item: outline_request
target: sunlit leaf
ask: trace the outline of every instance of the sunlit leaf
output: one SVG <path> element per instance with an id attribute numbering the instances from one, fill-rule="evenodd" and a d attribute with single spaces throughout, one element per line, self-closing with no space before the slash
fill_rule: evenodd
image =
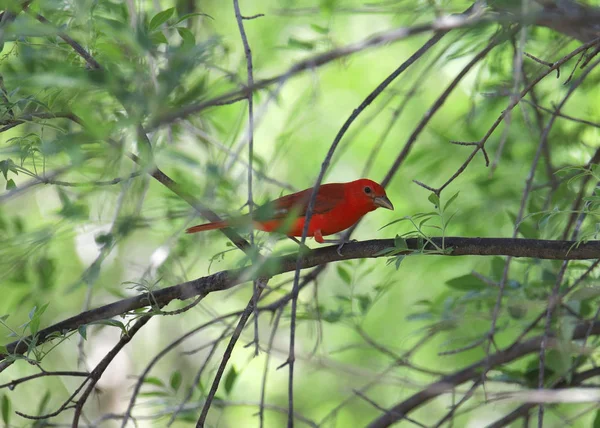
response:
<path id="1" fill-rule="evenodd" d="M 193 17 L 197 16 L 201 16 L 213 19 L 215 19 L 209 15 L 205 13 L 195 12 L 193 13 L 188 13 L 180 17 L 175 23 L 176 24 L 178 24 Z"/>
<path id="2" fill-rule="evenodd" d="M 143 383 L 145 383 L 157 386 L 162 388 L 165 387 L 164 383 L 160 379 L 156 377 L 148 376 L 143 379 Z"/>
<path id="3" fill-rule="evenodd" d="M 149 31 L 153 31 L 154 30 L 167 21 L 173 14 L 175 10 L 174 6 L 171 8 L 167 9 L 156 14 L 151 20 L 148 27 Z"/>
<path id="4" fill-rule="evenodd" d="M 196 42 L 194 34 L 187 28 L 185 27 L 177 27 L 177 30 L 185 45 L 193 46 Z"/>

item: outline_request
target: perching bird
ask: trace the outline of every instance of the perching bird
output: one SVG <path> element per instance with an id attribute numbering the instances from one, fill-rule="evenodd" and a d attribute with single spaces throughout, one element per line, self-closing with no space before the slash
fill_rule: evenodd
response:
<path id="1" fill-rule="evenodd" d="M 307 237 L 313 237 L 318 243 L 334 242 L 339 243 L 339 241 L 324 240 L 323 236 L 334 234 L 342 231 L 352 226 L 362 217 L 369 212 L 381 207 L 392 210 L 394 208 L 383 187 L 370 179 L 361 179 L 346 183 L 333 183 L 321 185 L 317 193 L 312 216 L 310 221 Z M 302 235 L 312 188 L 278 198 L 259 207 L 253 211 L 253 225 L 257 229 L 269 232 L 280 232 L 292 237 Z M 241 217 L 194 226 L 187 229 L 185 233 L 192 233 L 250 224 L 250 216 L 246 215 Z"/>

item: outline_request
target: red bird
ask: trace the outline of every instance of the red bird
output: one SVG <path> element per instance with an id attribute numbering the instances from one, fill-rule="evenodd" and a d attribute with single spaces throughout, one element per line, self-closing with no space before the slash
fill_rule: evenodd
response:
<path id="1" fill-rule="evenodd" d="M 369 212 L 381 207 L 392 210 L 394 208 L 383 187 L 370 179 L 360 179 L 346 183 L 336 183 L 324 184 L 320 186 L 316 198 L 307 236 L 312 237 L 319 243 L 332 242 L 340 242 L 326 240 L 322 237 L 340 232 L 352 226 L 362 217 Z M 307 211 L 312 188 L 305 190 L 276 199 L 258 208 L 253 211 L 253 224 L 255 228 L 269 232 L 277 231 L 292 237 L 302 236 Z M 193 233 L 242 225 L 250 223 L 250 218 L 247 216 L 194 226 L 187 229 L 185 233 Z"/>

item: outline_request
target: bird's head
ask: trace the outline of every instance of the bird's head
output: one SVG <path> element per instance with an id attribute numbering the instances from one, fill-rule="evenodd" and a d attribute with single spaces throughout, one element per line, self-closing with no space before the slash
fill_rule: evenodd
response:
<path id="1" fill-rule="evenodd" d="M 368 179 L 360 179 L 349 183 L 348 182 L 346 191 L 348 196 L 353 202 L 355 204 L 366 210 L 366 212 L 375 210 L 380 207 L 392 210 L 395 210 L 392 203 L 387 196 L 384 188 L 380 184 Z"/>

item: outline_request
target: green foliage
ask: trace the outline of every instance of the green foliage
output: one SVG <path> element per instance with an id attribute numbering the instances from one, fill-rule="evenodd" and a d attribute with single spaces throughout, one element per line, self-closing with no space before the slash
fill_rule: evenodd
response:
<path id="1" fill-rule="evenodd" d="M 1 408 L 2 418 L 3 421 L 5 426 L 10 426 L 11 415 L 12 413 L 11 408 L 11 404 L 10 399 L 6 394 L 2 394 L 1 405 L 0 403 Z"/>
<path id="2" fill-rule="evenodd" d="M 436 193 L 431 193 L 428 198 L 429 202 L 434 205 L 435 211 L 424 213 L 420 213 L 393 221 L 380 228 L 383 229 L 394 224 L 407 221 L 413 226 L 414 230 L 396 236 L 394 240 L 394 246 L 381 251 L 376 255 L 384 255 L 390 257 L 387 262 L 389 264 L 394 263 L 396 270 L 398 270 L 402 262 L 407 255 L 424 254 L 450 254 L 453 249 L 445 247 L 445 242 L 446 230 L 451 220 L 455 216 L 456 212 L 448 216 L 446 212 L 458 196 L 460 192 L 457 192 L 444 204 Z M 432 240 L 426 232 L 425 228 L 431 228 L 440 233 L 442 245 L 440 246 Z M 408 238 L 417 238 L 417 249 L 409 249 L 406 240 Z M 431 220 L 437 221 L 438 225 L 427 224 Z M 426 249 L 426 245 L 431 245 L 434 249 L 432 250 Z"/>
<path id="3" fill-rule="evenodd" d="M 224 385 L 225 393 L 229 395 L 238 377 L 239 373 L 236 369 L 235 366 L 232 365 L 229 370 L 224 380 Z"/>
<path id="4" fill-rule="evenodd" d="M 476 291 L 480 291 L 486 288 L 488 286 L 481 279 L 471 274 L 468 274 L 446 281 L 446 285 L 456 290 L 465 291 L 473 290 Z"/>
<path id="5" fill-rule="evenodd" d="M 170 385 L 174 392 L 176 393 L 181 385 L 182 381 L 182 377 L 181 372 L 177 371 L 176 371 L 172 373 L 170 380 Z"/>
<path id="6" fill-rule="evenodd" d="M 199 112 L 197 106 L 233 90 L 242 95 L 247 85 L 245 56 L 230 2 L 138 2 L 132 11 L 124 1 L 32 2 L 28 12 L 21 12 L 16 1 L 1 4 L 15 12 L 14 22 L 3 21 L 0 66 L 0 308 L 0 326 L 8 336 L 0 348 L 15 340 L 26 344 L 26 354 L 6 357 L 16 366 L 38 364 L 45 370 L 70 370 L 81 340 L 84 357 L 97 347 L 100 334 L 128 335 L 131 325 L 151 307 L 156 318 L 127 347 L 136 375 L 161 347 L 194 327 L 245 307 L 251 288 L 245 285 L 206 296 L 199 305 L 176 317 L 155 306 L 156 291 L 219 271 L 261 263 L 264 256 L 298 251 L 296 245 L 255 230 L 256 250 L 244 255 L 218 231 L 186 236 L 183 229 L 201 221 L 198 202 L 222 217 L 237 218 L 247 210 L 248 99 L 227 99 Z M 343 405 L 329 421 L 317 420 L 370 381 L 375 386 L 364 394 L 384 408 L 412 393 L 404 384 L 422 385 L 439 379 L 430 370 L 457 371 L 487 356 L 485 347 L 504 349 L 541 313 L 543 318 L 525 337 L 544 333 L 546 308 L 555 284 L 563 295 L 549 322 L 554 338 L 546 353 L 545 385 L 574 380 L 573 374 L 598 364 L 595 335 L 583 342 L 572 340 L 575 323 L 595 316 L 600 299 L 597 268 L 588 271 L 591 261 L 570 261 L 561 277 L 561 261 L 515 258 L 510 262 L 499 256 L 450 257 L 446 236 L 510 237 L 516 228 L 519 238 L 561 239 L 578 227 L 574 247 L 599 236 L 600 166 L 587 164 L 598 148 L 597 127 L 578 119 L 598 122 L 598 70 L 593 70 L 555 121 L 534 173 L 531 191 L 521 204 L 525 183 L 543 130 L 555 107 L 581 73 L 593 49 L 561 65 L 560 72 L 544 77 L 486 142 L 485 149 L 493 168 L 486 168 L 481 151 L 460 171 L 473 146 L 449 145 L 449 141 L 479 141 L 517 93 L 548 69 L 523 51 L 551 64 L 580 45 L 554 30 L 532 26 L 490 51 L 460 83 L 414 142 L 386 189 L 397 211 L 368 213 L 353 238 L 395 238 L 379 255 L 387 258 L 337 262 L 301 291 L 298 301 L 296 411 L 319 425 L 366 426 L 380 413 L 375 407 Z M 266 16 L 243 21 L 253 54 L 255 83 L 274 77 L 273 84 L 254 92 L 253 201 L 258 204 L 313 184 L 331 140 L 363 98 L 420 46 L 431 33 L 337 57 L 388 30 L 428 23 L 465 8 L 456 2 L 402 4 L 328 0 L 303 2 L 262 2 L 259 9 L 240 1 L 244 16 L 265 11 Z M 451 31 L 371 103 L 340 142 L 324 181 L 349 181 L 363 174 L 380 181 L 435 101 L 465 64 L 511 23 L 494 24 L 494 19 L 516 17 L 522 5 L 506 0 L 486 4 L 484 23 Z M 141 395 L 153 414 L 171 412 L 191 390 L 189 405 L 176 415 L 177 423 L 197 423 L 197 404 L 206 399 L 224 343 L 188 359 L 186 350 L 205 345 L 234 321 L 230 318 L 215 322 L 173 352 L 145 378 Z M 243 427 L 256 409 L 232 410 L 244 369 L 244 396 L 258 397 L 274 310 L 263 308 L 290 293 L 290 275 L 270 280 L 258 313 L 259 359 L 238 343 L 227 366 L 210 417 Z M 83 311 L 144 293 L 149 306 L 113 319 L 90 322 L 71 333 L 57 332 L 45 345 L 39 345 L 39 330 Z M 49 377 L 42 377 L 33 402 L 25 386 L 1 395 L 2 424 L 17 424 L 13 409 L 39 415 L 53 411 L 62 391 Z M 537 387 L 540 374 L 538 355 L 492 368 L 485 377 L 487 391 Z M 267 378 L 265 426 L 285 425 L 269 409 L 284 406 L 287 386 L 274 369 Z M 271 369 L 285 358 L 290 313 L 287 305 L 273 339 Z M 413 416 L 425 426 L 436 426 L 446 409 L 425 406 Z M 549 427 L 576 415 L 573 404 L 556 404 L 557 413 L 545 412 Z M 455 427 L 476 424 L 466 404 L 455 412 Z M 298 62 L 318 58 L 292 78 L 284 74 Z M 600 425 L 598 413 L 588 415 L 579 426 Z M 249 322 L 239 341 L 251 342 L 253 323 Z M 189 385 L 200 364 L 207 364 L 197 385 Z M 236 232 L 248 237 L 249 224 L 235 224 Z M 260 272 L 271 273 L 278 267 L 268 259 Z M 367 333 L 378 346 L 359 342 Z M 394 366 L 381 375 L 384 358 Z M 429 184 L 429 191 L 412 183 L 414 179 Z M 171 178 L 159 182 L 157 167 Z M 82 49 L 74 49 L 63 33 L 75 40 Z M 273 206 L 254 213 L 269 217 Z M 335 60 L 321 65 L 333 48 Z M 38 13 L 50 22 L 44 25 L 36 19 Z M 310 239 L 302 253 L 316 246 Z M 494 341 L 487 340 L 494 321 Z M 491 319 L 498 301 L 498 319 Z"/>

